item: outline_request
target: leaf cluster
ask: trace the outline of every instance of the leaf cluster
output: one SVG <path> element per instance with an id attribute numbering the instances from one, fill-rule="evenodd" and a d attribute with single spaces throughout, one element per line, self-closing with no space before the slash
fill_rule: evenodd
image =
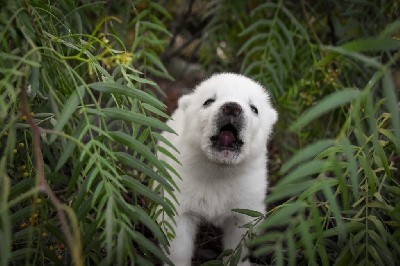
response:
<path id="1" fill-rule="evenodd" d="M 311 264 L 315 265 L 396 264 L 400 261 L 399 217 L 397 213 L 400 207 L 399 194 L 399 98 L 397 86 L 394 82 L 398 69 L 400 43 L 398 37 L 400 26 L 396 13 L 399 8 L 395 1 L 383 2 L 360 1 L 345 3 L 333 0 L 326 3 L 321 1 L 280 1 L 254 2 L 247 16 L 236 18 L 243 27 L 239 33 L 234 33 L 232 29 L 224 33 L 236 35 L 233 44 L 227 43 L 227 49 L 235 48 L 237 57 L 228 62 L 231 67 L 241 62 L 241 71 L 266 86 L 279 110 L 280 116 L 273 142 L 272 167 L 279 170 L 270 177 L 273 184 L 267 196 L 268 214 L 256 216 L 249 209 L 242 212 L 255 218 L 254 223 L 249 226 L 249 242 L 259 263 L 278 265 Z M 229 251 L 230 261 L 234 261 L 240 250 Z M 218 8 L 227 11 L 230 6 L 222 1 Z M 214 18 L 229 21 L 230 16 Z M 209 25 L 220 34 L 218 26 Z"/>
<path id="2" fill-rule="evenodd" d="M 103 1 L 76 3 L 72 1 L 51 2 L 39 1 L 9 1 L 2 6 L 0 17 L 1 52 L 0 57 L 0 138 L 1 214 L 0 231 L 1 239 L 0 256 L 2 265 L 13 264 L 104 264 L 152 264 L 157 261 L 170 262 L 158 244 L 168 250 L 168 239 L 154 218 L 158 215 L 175 216 L 174 204 L 155 191 L 153 184 L 157 180 L 157 189 L 172 194 L 177 189 L 172 179 L 171 167 L 157 158 L 155 154 L 160 151 L 174 158 L 170 152 L 157 144 L 167 141 L 158 134 L 162 130 L 173 132 L 160 118 L 167 118 L 164 105 L 149 91 L 159 88 L 148 76 L 147 72 L 161 76 L 169 76 L 159 57 L 165 43 L 164 36 L 169 34 L 160 18 L 168 19 L 169 13 L 160 5 L 151 1 L 134 1 L 130 7 L 136 16 L 116 17 L 110 16 Z M 124 45 L 129 42 L 116 33 L 122 32 L 121 26 L 128 23 L 135 27 L 135 39 L 129 49 Z"/>

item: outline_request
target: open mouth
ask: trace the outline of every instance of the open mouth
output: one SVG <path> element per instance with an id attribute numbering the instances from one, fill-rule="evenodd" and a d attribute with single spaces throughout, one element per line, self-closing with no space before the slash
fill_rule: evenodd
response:
<path id="1" fill-rule="evenodd" d="M 220 129 L 219 133 L 216 135 L 211 137 L 211 140 L 213 147 L 219 150 L 226 150 L 239 151 L 243 144 L 243 141 L 239 139 L 238 132 L 237 128 L 231 124 L 227 124 L 223 126 Z"/>

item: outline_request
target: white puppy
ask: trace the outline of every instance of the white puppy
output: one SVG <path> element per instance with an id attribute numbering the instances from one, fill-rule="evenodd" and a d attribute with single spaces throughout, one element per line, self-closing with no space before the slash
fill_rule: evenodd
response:
<path id="1" fill-rule="evenodd" d="M 198 85 L 194 92 L 181 98 L 178 107 L 168 125 L 176 131 L 178 135 L 167 133 L 162 134 L 181 152 L 177 156 L 181 165 L 160 153 L 160 157 L 176 169 L 183 179 L 174 179 L 181 191 L 175 194 L 179 203 L 176 207 L 178 212 L 176 219 L 177 225 L 175 229 L 176 237 L 172 240 L 170 248 L 170 259 L 178 266 L 190 265 L 194 247 L 194 242 L 198 225 L 203 220 L 223 229 L 224 234 L 223 241 L 224 249 L 235 249 L 247 230 L 239 227 L 251 221 L 250 217 L 230 211 L 235 208 L 256 210 L 261 212 L 265 212 L 264 200 L 267 187 L 267 142 L 273 126 L 277 119 L 277 114 L 271 105 L 268 94 L 262 86 L 248 78 L 237 74 L 226 73 L 215 75 Z M 243 247 L 242 258 L 248 253 Z M 247 260 L 240 265 L 250 265 Z"/>

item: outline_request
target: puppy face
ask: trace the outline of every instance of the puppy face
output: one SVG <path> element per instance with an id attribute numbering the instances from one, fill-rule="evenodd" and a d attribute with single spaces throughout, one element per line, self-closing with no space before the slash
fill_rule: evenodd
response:
<path id="1" fill-rule="evenodd" d="M 192 94 L 182 97 L 178 104 L 185 114 L 185 124 L 187 128 L 183 132 L 182 137 L 189 141 L 193 148 L 199 147 L 208 159 L 221 164 L 237 164 L 248 158 L 253 154 L 263 156 L 260 152 L 264 152 L 267 140 L 273 125 L 277 119 L 277 114 L 270 104 L 268 95 L 264 89 L 257 83 L 243 76 L 235 74 L 218 74 L 201 83 Z"/>

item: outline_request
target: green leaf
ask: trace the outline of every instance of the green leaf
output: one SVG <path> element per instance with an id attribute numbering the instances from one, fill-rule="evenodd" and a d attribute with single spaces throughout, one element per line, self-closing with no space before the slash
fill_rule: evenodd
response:
<path id="1" fill-rule="evenodd" d="M 224 250 L 220 255 L 219 253 L 218 258 L 219 260 L 224 258 L 225 257 L 232 255 L 234 251 L 233 249 L 226 249 L 228 250 Z"/>
<path id="2" fill-rule="evenodd" d="M 355 40 L 341 45 L 341 47 L 347 50 L 357 52 L 379 52 L 389 50 L 387 51 L 394 50 L 398 50 L 400 47 L 400 41 L 387 36 L 383 36 L 381 37 L 377 37 L 367 38 L 359 40 Z"/>
<path id="3" fill-rule="evenodd" d="M 331 265 L 329 261 L 328 254 L 326 248 L 326 247 L 320 244 L 318 244 L 317 247 L 318 253 L 320 256 L 322 263 L 320 263 L 324 266 L 328 266 Z"/>
<path id="4" fill-rule="evenodd" d="M 345 231 L 349 234 L 350 233 L 358 232 L 364 228 L 365 228 L 365 225 L 366 224 L 355 221 L 350 221 L 344 224 Z M 333 236 L 337 236 L 341 233 L 334 227 L 326 229 L 325 229 L 323 233 L 324 237 L 328 238 Z"/>
<path id="5" fill-rule="evenodd" d="M 70 96 L 64 105 L 64 107 L 61 112 L 60 117 L 57 118 L 57 122 L 53 130 L 56 131 L 62 131 L 66 123 L 70 120 L 72 115 L 76 110 L 78 106 L 82 101 L 84 97 L 85 93 L 85 88 L 84 86 L 80 86 L 76 88 L 76 89 Z M 50 137 L 49 141 L 49 145 L 50 144 L 55 141 L 55 140 L 58 136 L 58 134 L 54 134 Z"/>
<path id="6" fill-rule="evenodd" d="M 174 213 L 170 206 L 165 202 L 161 196 L 157 194 L 148 187 L 143 184 L 139 181 L 129 176 L 123 175 L 125 176 L 121 176 L 122 178 L 122 183 L 128 188 L 140 195 L 142 195 L 148 198 L 159 205 L 161 205 L 170 216 Z"/>
<path id="7" fill-rule="evenodd" d="M 397 264 L 393 262 L 388 264 L 389 263 L 384 263 L 380 255 L 384 253 L 379 252 L 375 249 L 373 245 L 368 245 L 367 248 L 368 252 L 374 259 L 376 263 L 376 265 L 393 265 Z"/>
<path id="8" fill-rule="evenodd" d="M 390 113 L 391 119 L 391 123 L 394 133 L 395 136 L 397 136 L 394 143 L 397 149 L 397 152 L 400 153 L 400 116 L 399 105 L 398 107 L 399 100 L 396 93 L 396 89 L 394 83 L 394 79 L 392 75 L 391 75 L 389 71 L 386 71 L 383 80 L 383 84 L 384 96 L 386 97 L 385 102 L 386 105 Z"/>
<path id="9" fill-rule="evenodd" d="M 385 28 L 381 34 L 381 36 L 388 36 L 397 32 L 400 28 L 400 20 L 396 20 L 393 22 L 388 24 Z"/>
<path id="10" fill-rule="evenodd" d="M 201 266 L 224 266 L 223 261 L 219 260 L 212 260 L 208 261 L 204 263 L 201 264 Z"/>
<path id="11" fill-rule="evenodd" d="M 21 223 L 21 221 L 28 219 L 30 215 L 32 215 L 34 209 L 32 205 L 29 205 L 29 206 L 22 208 L 19 210 L 12 213 L 11 213 L 10 217 L 13 224 L 17 224 Z"/>
<path id="12" fill-rule="evenodd" d="M 280 242 L 278 242 L 275 247 L 275 252 L 274 250 L 275 257 L 274 255 L 275 263 L 274 265 L 281 266 L 285 265 L 284 264 L 283 260 L 284 261 L 282 249 L 282 243 Z"/>
<path id="13" fill-rule="evenodd" d="M 118 197 L 116 199 L 118 205 L 124 212 L 127 217 L 132 217 L 139 220 L 144 225 L 150 230 L 157 239 L 161 245 L 162 245 L 166 248 L 168 243 L 167 239 L 155 221 L 140 207 L 134 206 L 125 201 L 122 198 Z"/>
<path id="14" fill-rule="evenodd" d="M 125 235 L 126 233 L 124 229 L 122 228 L 121 228 L 117 236 L 117 251 L 116 249 L 117 257 L 117 265 L 123 265 L 124 258 L 126 253 L 125 252 L 125 248 L 124 243 L 126 243 Z"/>
<path id="15" fill-rule="evenodd" d="M 74 150 L 77 145 L 77 142 L 79 142 L 78 137 L 83 135 L 86 134 L 87 130 L 89 130 L 89 127 L 86 127 L 86 121 L 82 121 L 82 123 L 77 127 L 72 136 L 73 141 L 72 139 L 68 140 L 67 144 L 62 151 L 57 162 L 55 169 L 56 172 L 60 170 L 71 156 Z"/>
<path id="16" fill-rule="evenodd" d="M 141 21 L 141 25 L 142 23 L 147 28 L 157 31 L 161 32 L 169 36 L 170 37 L 172 36 L 170 32 L 166 29 L 164 25 L 160 25 L 153 23 L 145 21 Z"/>
<path id="17" fill-rule="evenodd" d="M 300 219 L 300 223 L 299 228 L 301 237 L 301 241 L 303 245 L 305 248 L 305 253 L 307 257 L 308 261 L 309 264 L 313 265 L 317 265 L 316 263 L 315 256 L 315 252 L 313 246 L 314 244 L 311 237 L 310 231 L 310 227 L 308 223 L 308 222 L 303 219 Z"/>
<path id="18" fill-rule="evenodd" d="M 157 119 L 152 117 L 148 117 L 144 115 L 130 111 L 118 108 L 104 108 L 103 111 L 107 116 L 107 117 L 122 120 L 127 122 L 131 122 L 140 125 L 148 126 L 172 133 L 176 134 L 171 128 L 164 123 Z"/>
<path id="19" fill-rule="evenodd" d="M 342 106 L 354 100 L 359 98 L 361 96 L 361 92 L 357 90 L 353 89 L 346 89 L 348 90 L 343 90 L 335 92 L 327 96 L 323 99 L 318 102 L 313 106 L 304 112 L 296 122 L 292 124 L 291 129 L 294 130 L 299 129 L 303 127 L 313 120 L 330 111 L 340 106 Z"/>
<path id="20" fill-rule="evenodd" d="M 179 154 L 180 153 L 176 147 L 174 147 L 174 145 L 162 135 L 158 133 L 154 132 L 153 131 L 153 136 L 160 142 L 161 142 L 165 144 L 169 147 L 171 148 Z"/>
<path id="21" fill-rule="evenodd" d="M 12 242 L 15 241 L 16 235 L 15 237 L 15 232 L 13 228 L 13 221 L 10 216 L 10 211 L 9 207 L 7 203 L 10 192 L 10 185 L 11 183 L 9 178 L 5 175 L 0 178 L 0 185 L 1 183 L 0 190 L 1 194 L 0 199 L 0 240 L 1 238 L 0 246 L 0 261 L 1 265 L 8 265 L 11 255 L 11 251 L 13 250 L 12 246 Z M 1 161 L 0 174 L 5 167 L 6 160 L 2 158 Z"/>
<path id="22" fill-rule="evenodd" d="M 77 186 L 78 182 L 77 181 L 82 170 L 84 165 L 86 164 L 87 160 L 89 157 L 87 155 L 86 157 L 75 165 L 70 178 L 66 193 L 66 196 L 69 197 L 72 192 L 74 187 Z"/>
<path id="23" fill-rule="evenodd" d="M 263 213 L 257 211 L 246 209 L 232 209 L 233 212 L 235 212 L 246 215 L 252 217 L 259 217 L 263 216 Z"/>
<path id="24" fill-rule="evenodd" d="M 158 159 L 149 149 L 149 148 L 139 141 L 132 137 L 122 132 L 110 132 L 109 134 L 117 141 L 129 147 L 132 151 L 136 151 L 143 156 L 153 165 L 161 172 L 166 176 L 170 176 L 169 174 L 162 163 Z"/>
<path id="25" fill-rule="evenodd" d="M 341 242 L 345 240 L 346 234 L 346 233 L 342 216 L 340 212 L 340 209 L 335 197 L 331 189 L 328 185 L 325 179 L 324 181 L 320 182 L 325 196 L 329 203 L 329 207 L 332 211 L 334 215 L 336 223 L 336 227 L 335 227 L 339 233 L 339 241 Z"/>
<path id="26" fill-rule="evenodd" d="M 132 229 L 127 229 L 127 231 L 131 236 L 133 240 L 137 243 L 137 245 L 143 248 L 154 255 L 162 261 L 168 263 L 169 265 L 173 265 L 173 264 L 169 259 L 161 250 L 161 249 L 145 237 L 140 233 L 136 231 L 130 230 Z"/>
<path id="27" fill-rule="evenodd" d="M 322 46 L 322 49 L 343 55 L 352 58 L 361 62 L 369 66 L 371 66 L 377 69 L 381 69 L 382 68 L 382 64 L 375 58 L 366 56 L 362 54 L 352 51 L 349 50 L 342 47 L 328 46 Z"/>
<path id="28" fill-rule="evenodd" d="M 173 19 L 172 15 L 168 12 L 169 11 L 162 6 L 162 5 L 152 1 L 150 2 L 150 6 L 159 12 L 164 16 L 169 19 Z"/>
<path id="29" fill-rule="evenodd" d="M 262 224 L 260 224 L 259 229 L 262 230 L 271 227 L 279 225 L 283 225 L 289 223 L 290 221 L 290 217 L 297 212 L 301 211 L 308 205 L 304 202 L 300 201 L 297 202 L 285 204 L 279 207 L 278 209 L 268 216 Z"/>
<path id="30" fill-rule="evenodd" d="M 269 257 L 274 251 L 275 251 L 274 246 L 270 245 L 264 245 L 266 246 L 261 246 L 257 249 L 254 251 L 254 255 L 259 256 L 268 254 Z"/>
<path id="31" fill-rule="evenodd" d="M 164 118 L 168 119 L 170 118 L 169 115 L 166 114 L 162 111 L 161 111 L 155 107 L 146 103 L 144 103 L 143 102 L 142 107 L 145 109 L 155 114 Z"/>
<path id="32" fill-rule="evenodd" d="M 106 224 L 105 229 L 106 239 L 107 255 L 106 259 L 108 264 L 112 263 L 111 262 L 112 256 L 111 258 L 113 245 L 114 223 L 115 217 L 113 213 L 114 212 L 113 207 L 114 209 L 113 203 L 114 201 L 112 197 L 110 197 L 107 202 L 107 205 L 105 213 Z"/>
<path id="33" fill-rule="evenodd" d="M 165 110 L 166 106 L 161 102 L 157 99 L 151 95 L 143 91 L 123 85 L 115 83 L 103 82 L 95 82 L 97 83 L 92 83 L 88 85 L 91 88 L 101 92 L 114 93 L 122 95 L 129 97 L 133 99 L 138 99 L 142 101 L 151 105 L 160 110 Z"/>
<path id="34" fill-rule="evenodd" d="M 137 265 L 150 266 L 154 266 L 154 262 L 152 262 L 148 260 L 147 260 L 141 256 L 137 255 L 136 254 L 135 260 L 136 258 Z"/>
<path id="35" fill-rule="evenodd" d="M 170 158 L 178 164 L 181 165 L 181 164 L 177 158 L 171 153 L 168 150 L 161 146 L 158 146 L 157 149 L 159 152 L 165 155 Z"/>
<path id="36" fill-rule="evenodd" d="M 304 177 L 309 177 L 314 174 L 320 173 L 324 168 L 326 166 L 327 162 L 323 160 L 314 160 L 302 164 L 300 165 L 279 181 L 276 185 L 277 189 L 291 183 L 302 181 Z"/>
<path id="37" fill-rule="evenodd" d="M 286 172 L 295 165 L 303 161 L 305 161 L 314 157 L 321 152 L 330 147 L 336 142 L 333 140 L 328 139 L 326 140 L 321 140 L 314 143 L 296 152 L 296 154 L 288 161 L 282 166 L 281 170 L 284 174 Z"/>
<path id="38" fill-rule="evenodd" d="M 368 181 L 368 185 L 369 189 L 372 193 L 375 193 L 376 189 L 376 185 L 378 182 L 377 178 L 374 172 L 371 167 L 370 161 L 366 158 L 363 156 L 359 156 L 358 159 L 360 163 L 360 165 L 364 172 L 364 176 L 366 177 Z"/>
<path id="39" fill-rule="evenodd" d="M 11 255 L 12 260 L 17 261 L 24 259 L 26 259 L 30 257 L 31 255 L 35 253 L 35 249 L 33 248 L 21 248 L 12 252 Z"/>
<path id="40" fill-rule="evenodd" d="M 11 187 L 11 190 L 9 196 L 8 194 L 9 199 L 13 199 L 18 196 L 27 191 L 31 188 L 34 187 L 35 183 L 36 180 L 33 178 L 28 178 L 20 181 Z M 7 195 L 5 191 L 3 195 Z"/>
<path id="41" fill-rule="evenodd" d="M 292 232 L 289 230 L 287 233 L 287 237 L 288 255 L 289 259 L 288 264 L 290 266 L 295 266 L 296 264 L 296 251 L 297 251 L 295 247 L 295 243 Z"/>
<path id="42" fill-rule="evenodd" d="M 358 169 L 357 162 L 354 156 L 353 148 L 350 144 L 349 140 L 345 137 L 342 141 L 343 150 L 345 155 L 347 159 L 347 163 L 350 176 L 350 178 L 353 194 L 357 200 L 358 197 L 359 182 Z"/>
<path id="43" fill-rule="evenodd" d="M 231 258 L 230 261 L 230 266 L 237 266 L 239 264 L 242 253 L 242 243 L 239 243 L 235 253 L 234 254 Z"/>
<path id="44" fill-rule="evenodd" d="M 116 152 L 115 154 L 117 158 L 120 162 L 137 170 L 141 172 L 151 178 L 155 180 L 170 190 L 174 190 L 172 186 L 162 177 L 155 172 L 149 167 L 145 164 L 134 157 L 126 153 L 120 152 Z"/>
<path id="45" fill-rule="evenodd" d="M 318 181 L 313 179 L 314 180 L 308 180 L 300 183 L 292 184 L 288 184 L 279 188 L 274 187 L 272 188 L 272 192 L 271 194 L 267 196 L 266 201 L 269 205 L 270 204 L 278 200 L 282 200 L 290 196 L 297 196 L 305 190 L 312 186 L 315 182 L 319 182 Z"/>

